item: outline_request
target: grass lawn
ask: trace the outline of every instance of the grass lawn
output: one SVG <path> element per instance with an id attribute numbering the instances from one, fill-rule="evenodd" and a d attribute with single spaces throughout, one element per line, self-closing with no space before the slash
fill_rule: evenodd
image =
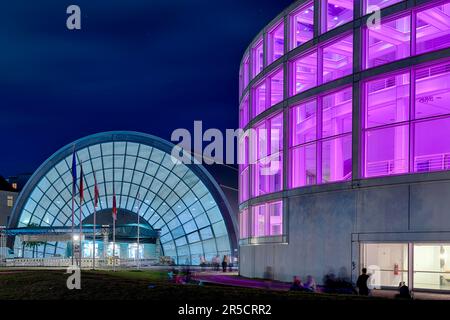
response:
<path id="1" fill-rule="evenodd" d="M 81 290 L 68 290 L 66 286 L 67 274 L 62 270 L 29 270 L 25 271 L 14 271 L 0 272 L 0 300 L 45 300 L 62 299 L 69 300 L 73 299 L 94 300 L 149 300 L 178 301 L 182 302 L 191 301 L 212 301 L 235 300 L 249 301 L 262 300 L 270 301 L 279 300 L 347 300 L 368 299 L 363 297 L 342 295 L 315 294 L 296 292 L 285 292 L 215 285 L 180 285 L 169 282 L 166 278 L 166 272 L 158 271 L 119 271 L 114 273 L 106 271 L 82 271 L 81 280 Z M 153 288 L 148 287 L 153 284 Z"/>

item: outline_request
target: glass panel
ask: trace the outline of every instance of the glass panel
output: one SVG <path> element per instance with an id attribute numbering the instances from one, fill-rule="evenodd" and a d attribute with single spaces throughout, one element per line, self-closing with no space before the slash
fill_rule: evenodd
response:
<path id="1" fill-rule="evenodd" d="M 352 135 L 347 135 L 345 136 L 327 140 L 322 142 L 322 183 L 350 180 L 352 177 Z"/>
<path id="2" fill-rule="evenodd" d="M 353 0 L 330 0 L 322 2 L 327 5 L 326 9 L 327 15 L 326 22 L 327 26 L 325 31 L 328 31 L 344 24 L 348 22 L 353 20 Z"/>
<path id="3" fill-rule="evenodd" d="M 416 119 L 440 115 L 450 114 L 450 62 L 445 62 L 447 63 L 432 66 L 416 70 L 415 81 L 416 86 L 415 93 L 415 115 Z"/>
<path id="4" fill-rule="evenodd" d="M 430 9 L 422 11 L 417 13 L 416 22 L 416 54 L 419 54 L 449 47 L 450 43 L 450 3 L 440 5 Z"/>
<path id="5" fill-rule="evenodd" d="M 270 129 L 270 154 L 273 154 L 278 152 L 283 149 L 283 113 L 279 113 L 278 115 L 274 116 L 268 120 L 268 125 Z"/>
<path id="6" fill-rule="evenodd" d="M 314 34 L 314 8 L 313 1 L 296 10 L 290 17 L 290 49 L 293 49 L 308 41 L 312 39 Z"/>
<path id="7" fill-rule="evenodd" d="M 404 0 L 365 0 L 365 5 L 366 3 L 365 9 L 366 7 L 365 11 L 366 13 L 370 13 L 374 11 L 369 10 L 371 6 L 376 6 L 381 9 L 382 8 L 387 7 L 396 3 L 403 1 Z"/>
<path id="8" fill-rule="evenodd" d="M 395 61 L 410 56 L 410 16 L 406 16 L 389 22 L 382 22 L 379 29 L 371 28 L 373 29 L 366 29 L 367 37 L 366 67 L 369 68 Z"/>
<path id="9" fill-rule="evenodd" d="M 352 131 L 352 87 L 327 95 L 322 98 L 323 110 L 322 138 L 338 135 Z"/>
<path id="10" fill-rule="evenodd" d="M 323 48 L 323 67 L 322 71 L 323 75 L 323 83 L 325 83 L 348 75 L 352 73 L 353 69 L 353 34 L 338 41 L 328 45 Z"/>
<path id="11" fill-rule="evenodd" d="M 368 128 L 409 120 L 410 75 L 410 72 L 400 74 L 386 77 L 382 79 L 370 81 L 365 84 L 366 96 L 366 127 Z"/>
<path id="12" fill-rule="evenodd" d="M 240 112 L 239 119 L 240 117 L 240 128 L 243 128 L 248 124 L 249 120 L 249 105 L 248 96 L 244 97 L 241 103 Z"/>
<path id="13" fill-rule="evenodd" d="M 245 209 L 240 213 L 239 217 L 240 225 L 240 239 L 243 239 L 248 238 L 248 211 L 249 210 Z"/>
<path id="14" fill-rule="evenodd" d="M 252 74 L 253 78 L 261 72 L 263 68 L 263 42 L 261 38 L 257 43 L 252 49 Z"/>
<path id="15" fill-rule="evenodd" d="M 253 117 L 255 117 L 261 113 L 266 109 L 266 84 L 267 83 L 263 82 L 257 86 L 253 91 L 253 107 L 252 114 L 253 112 Z"/>
<path id="16" fill-rule="evenodd" d="M 268 64 L 269 64 L 281 57 L 284 53 L 284 24 L 285 23 L 281 22 L 273 29 L 268 33 Z"/>
<path id="17" fill-rule="evenodd" d="M 371 284 L 377 287 L 382 286 L 399 288 L 400 281 L 408 285 L 408 244 L 396 243 L 378 243 L 376 244 L 363 244 L 363 252 L 362 267 L 368 268 L 368 274 L 372 274 L 370 280 Z"/>
<path id="18" fill-rule="evenodd" d="M 266 221 L 266 205 L 261 205 L 253 208 L 252 209 L 252 236 L 255 237 L 262 237 L 266 235 L 265 229 Z"/>
<path id="19" fill-rule="evenodd" d="M 268 235 L 273 236 L 282 235 L 283 231 L 283 225 L 282 206 L 282 202 L 280 201 L 281 202 L 276 202 L 268 204 L 269 213 L 269 231 Z"/>
<path id="20" fill-rule="evenodd" d="M 281 201 L 277 201 L 256 206 L 252 208 L 252 237 L 260 237 L 282 235 L 283 231 L 283 227 L 282 226 L 283 222 L 282 203 Z"/>
<path id="21" fill-rule="evenodd" d="M 414 172 L 425 172 L 446 170 L 450 170 L 450 118 L 414 123 Z"/>
<path id="22" fill-rule="evenodd" d="M 408 172 L 409 134 L 409 125 L 402 125 L 375 130 L 367 130 L 365 139 L 366 143 L 365 152 L 365 177 L 369 177 L 389 175 L 404 173 Z"/>
<path id="23" fill-rule="evenodd" d="M 253 195 L 256 196 L 274 192 L 281 191 L 282 187 L 282 153 L 281 153 L 265 158 L 254 165 L 253 166 L 253 177 L 252 181 Z"/>
<path id="24" fill-rule="evenodd" d="M 418 288 L 440 290 L 450 290 L 450 244 L 414 244 L 414 287 Z"/>
<path id="25" fill-rule="evenodd" d="M 297 147 L 291 151 L 291 157 L 290 161 L 291 165 L 291 180 L 290 187 L 292 188 L 310 185 L 313 185 L 317 183 L 316 160 L 316 145 L 314 142 L 313 144 L 305 145 Z"/>
<path id="26" fill-rule="evenodd" d="M 248 55 L 244 58 L 243 65 L 243 87 L 244 89 L 248 86 L 249 82 L 249 57 Z"/>
<path id="27" fill-rule="evenodd" d="M 317 51 L 308 55 L 301 57 L 293 62 L 292 66 L 293 78 L 292 84 L 293 86 L 291 90 L 292 94 L 296 94 L 307 90 L 317 85 Z"/>
<path id="28" fill-rule="evenodd" d="M 315 99 L 300 105 L 294 106 L 291 110 L 291 145 L 293 146 L 304 143 L 312 141 L 316 139 L 316 122 L 317 118 L 316 115 L 317 103 Z"/>
<path id="29" fill-rule="evenodd" d="M 277 73 L 270 77 L 270 83 L 271 81 L 270 88 L 271 102 L 271 106 L 276 104 L 282 101 L 283 99 L 283 88 L 284 90 L 283 83 L 284 83 L 283 78 L 283 69 L 277 72 Z"/>
<path id="30" fill-rule="evenodd" d="M 244 202 L 244 201 L 248 200 L 249 196 L 248 188 L 249 178 L 249 172 L 248 167 L 244 169 L 243 169 L 239 177 L 239 190 L 240 202 Z"/>

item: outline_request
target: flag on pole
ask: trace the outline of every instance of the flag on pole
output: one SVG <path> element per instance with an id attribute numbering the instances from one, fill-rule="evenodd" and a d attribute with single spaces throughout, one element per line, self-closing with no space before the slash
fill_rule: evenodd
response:
<path id="1" fill-rule="evenodd" d="M 94 174 L 94 207 L 96 208 L 98 207 L 99 197 L 99 191 L 96 178 L 95 173 Z"/>
<path id="2" fill-rule="evenodd" d="M 84 190 L 83 173 L 83 168 L 81 164 L 80 180 L 80 205 L 81 205 L 84 199 Z"/>
<path id="3" fill-rule="evenodd" d="M 115 221 L 117 220 L 117 212 L 116 197 L 115 193 L 114 191 L 113 200 L 113 210 L 112 210 L 114 222 Z"/>
<path id="4" fill-rule="evenodd" d="M 72 164 L 72 173 L 73 183 L 72 187 L 73 191 L 73 195 L 75 194 L 76 190 L 77 177 L 76 160 L 75 147 L 73 151 Z"/>

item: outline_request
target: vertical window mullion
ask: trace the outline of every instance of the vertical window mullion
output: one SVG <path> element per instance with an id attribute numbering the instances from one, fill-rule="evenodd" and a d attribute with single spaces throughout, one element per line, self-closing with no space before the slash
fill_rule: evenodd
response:
<path id="1" fill-rule="evenodd" d="M 415 130 L 414 126 L 415 122 L 415 85 L 415 68 L 413 67 L 410 71 L 410 97 L 409 101 L 410 107 L 408 123 L 409 127 L 409 162 L 408 160 L 409 168 L 409 172 L 414 172 L 415 170 L 414 166 L 415 142 Z"/>
<path id="2" fill-rule="evenodd" d="M 417 20 L 416 17 L 416 13 L 413 9 L 411 12 L 410 21 L 410 56 L 414 56 L 416 53 L 416 24 Z"/>
<path id="3" fill-rule="evenodd" d="M 317 97 L 316 100 L 316 142 L 317 140 L 316 147 L 316 166 L 317 184 L 321 184 L 322 182 L 322 124 L 323 114 L 322 97 Z"/>
<path id="4" fill-rule="evenodd" d="M 323 46 L 318 46 L 317 51 L 317 65 L 316 69 L 317 75 L 317 86 L 320 86 L 323 82 L 323 69 L 324 71 L 323 62 Z"/>

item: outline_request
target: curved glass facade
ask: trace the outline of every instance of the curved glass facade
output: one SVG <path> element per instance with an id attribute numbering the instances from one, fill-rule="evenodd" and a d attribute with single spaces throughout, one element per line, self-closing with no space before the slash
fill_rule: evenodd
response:
<path id="1" fill-rule="evenodd" d="M 295 3 L 278 16 L 257 36 L 244 55 L 240 70 L 240 126 L 255 136 L 245 140 L 239 150 L 245 154 L 243 158 L 257 160 L 240 166 L 240 239 L 273 237 L 286 236 L 286 213 L 275 220 L 278 226 L 272 231 L 269 213 L 271 206 L 278 212 L 283 212 L 283 200 L 288 190 L 290 194 L 332 183 L 353 183 L 362 179 L 450 170 L 450 61 L 449 57 L 450 37 L 450 1 L 420 1 L 338 0 L 308 1 L 302 0 Z M 261 140 L 258 133 L 262 127 L 270 132 L 272 127 L 278 128 L 282 134 L 280 147 L 273 153 L 273 139 Z M 283 163 L 274 174 L 260 176 L 262 158 L 265 167 L 272 161 Z M 373 26 L 371 13 L 376 9 L 381 9 L 381 20 Z"/>
<path id="2" fill-rule="evenodd" d="M 201 256 L 209 260 L 216 255 L 230 255 L 232 251 L 234 233 L 231 214 L 218 187 L 206 171 L 197 165 L 174 164 L 171 158 L 169 143 L 152 136 L 128 133 L 108 133 L 88 137 L 62 149 L 46 162 L 34 175 L 22 193 L 14 210 L 11 227 L 25 227 L 29 226 L 52 227 L 70 226 L 72 217 L 71 200 L 72 176 L 71 171 L 73 147 L 77 158 L 77 173 L 82 165 L 84 176 L 84 201 L 81 208 L 82 221 L 94 213 L 94 172 L 97 180 L 100 196 L 97 212 L 111 210 L 113 206 L 113 189 L 116 195 L 118 211 L 123 210 L 139 214 L 152 228 L 160 230 L 160 239 L 162 254 L 174 258 L 176 262 L 198 264 Z M 52 256 L 64 253 L 65 245 L 53 242 L 43 245 L 39 252 L 39 256 Z M 75 225 L 79 225 L 79 200 L 77 196 L 75 208 Z"/>

